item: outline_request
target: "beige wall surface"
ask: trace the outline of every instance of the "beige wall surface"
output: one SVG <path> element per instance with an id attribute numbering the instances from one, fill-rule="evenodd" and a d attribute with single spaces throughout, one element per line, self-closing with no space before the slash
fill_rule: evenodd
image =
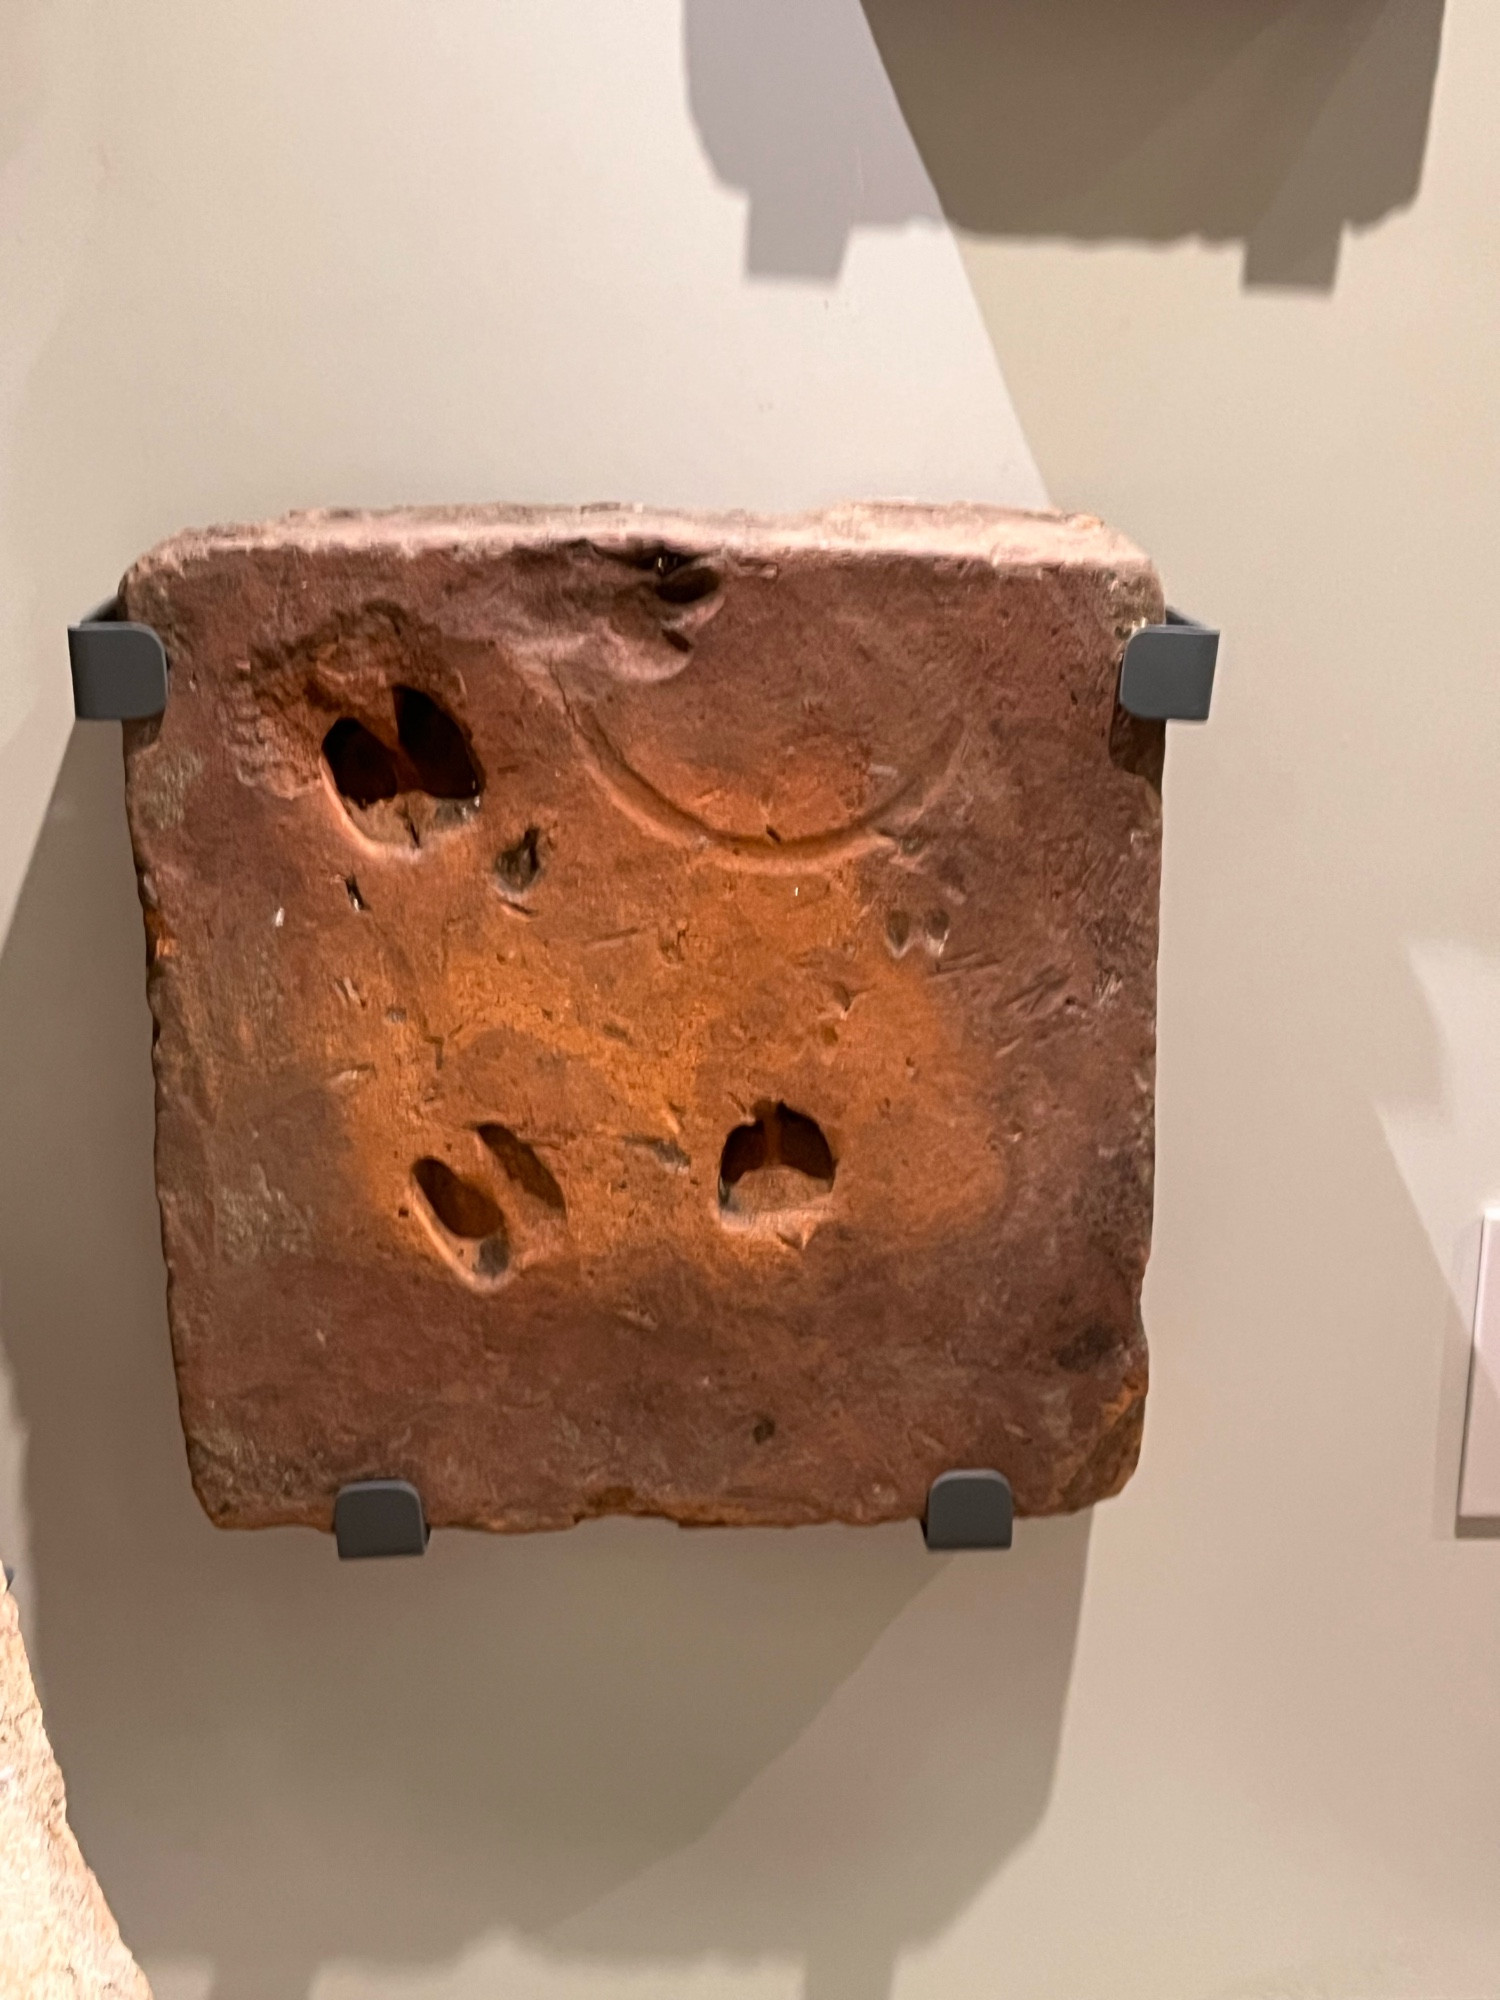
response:
<path id="1" fill-rule="evenodd" d="M 9 0 L 0 14 L 0 1239 L 0 1517 L 81 1842 L 163 2000 L 1475 2000 L 1500 1993 L 1500 1545 L 1454 1532 L 1477 1214 L 1500 1193 L 1500 718 L 1492 576 L 1500 514 L 1500 12 L 1486 0 L 545 0 L 265 0 L 251 9 L 162 0 Z M 190 1496 L 173 1402 L 150 1162 L 149 1026 L 114 729 L 69 727 L 62 631 L 145 545 L 182 525 L 313 504 L 588 497 L 778 507 L 867 493 L 1042 500 L 1104 513 L 1155 553 L 1176 601 L 1225 628 L 1214 720 L 1168 749 L 1157 1232 L 1146 1300 L 1154 1379 L 1141 1473 L 1096 1516 L 1022 1525 L 1009 1557 L 929 1558 L 915 1530 L 691 1534 L 631 1521 L 513 1542 L 439 1535 L 423 1563 L 341 1567 L 313 1534 L 216 1535 Z"/>

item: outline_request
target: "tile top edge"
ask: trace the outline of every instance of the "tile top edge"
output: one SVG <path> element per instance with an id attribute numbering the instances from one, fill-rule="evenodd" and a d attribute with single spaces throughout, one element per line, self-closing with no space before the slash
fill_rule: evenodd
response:
<path id="1" fill-rule="evenodd" d="M 229 554 L 274 551 L 317 553 L 360 550 L 416 556 L 445 549 L 457 555 L 501 555 L 513 549 L 590 541 L 605 547 L 659 541 L 687 550 L 763 556 L 800 553 L 908 555 L 1022 567 L 1064 564 L 1138 571 L 1152 566 L 1136 544 L 1090 515 L 1015 510 L 983 505 L 882 501 L 845 504 L 808 513 L 697 512 L 611 504 L 578 507 L 476 506 L 297 512 L 260 523 L 188 530 L 161 542 L 132 568 L 175 568 Z"/>

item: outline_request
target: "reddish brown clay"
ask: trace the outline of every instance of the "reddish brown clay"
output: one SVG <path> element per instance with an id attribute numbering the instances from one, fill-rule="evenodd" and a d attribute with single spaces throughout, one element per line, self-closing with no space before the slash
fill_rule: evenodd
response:
<path id="1" fill-rule="evenodd" d="M 1124 640 L 1163 605 L 1147 559 L 1092 519 L 863 506 L 803 519 L 696 518 L 619 509 L 320 515 L 175 539 L 125 578 L 126 611 L 162 632 L 173 671 L 165 718 L 127 729 L 128 803 L 149 935 L 158 1087 L 158 1172 L 182 1413 L 199 1497 L 221 1524 L 328 1523 L 339 1486 L 372 1475 L 412 1479 L 433 1523 L 536 1530 L 622 1510 L 703 1523 L 871 1522 L 918 1515 L 939 1471 L 978 1464 L 1006 1472 L 1022 1513 L 1072 1509 L 1116 1491 L 1136 1462 L 1147 1373 L 1137 1302 L 1149 1243 L 1161 726 L 1130 722 L 1114 699 Z"/>

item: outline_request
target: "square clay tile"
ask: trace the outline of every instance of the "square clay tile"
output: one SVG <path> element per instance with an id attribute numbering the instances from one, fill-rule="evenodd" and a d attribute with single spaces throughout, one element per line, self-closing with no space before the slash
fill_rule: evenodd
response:
<path id="1" fill-rule="evenodd" d="M 374 1476 L 412 1480 L 433 1523 L 536 1530 L 619 1510 L 725 1524 L 919 1517 L 931 1479 L 954 1466 L 999 1468 L 1024 1514 L 1076 1508 L 1118 1490 L 1136 1462 L 1147 1374 L 1138 1303 L 1150 1232 L 1162 725 L 1132 722 L 1115 703 L 1123 643 L 1163 602 L 1149 561 L 1097 521 L 966 508 L 857 507 L 800 519 L 513 510 L 310 516 L 174 539 L 125 578 L 125 611 L 163 634 L 173 675 L 164 717 L 127 727 L 128 807 L 149 934 L 158 1108 L 157 1168 L 181 1409 L 197 1493 L 220 1524 L 328 1523 L 341 1485 Z"/>

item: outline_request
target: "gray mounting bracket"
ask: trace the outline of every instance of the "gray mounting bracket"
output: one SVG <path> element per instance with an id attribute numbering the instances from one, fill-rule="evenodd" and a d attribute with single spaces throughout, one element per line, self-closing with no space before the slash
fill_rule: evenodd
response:
<path id="1" fill-rule="evenodd" d="M 377 1479 L 348 1484 L 338 1492 L 334 1509 L 334 1526 L 338 1556 L 343 1560 L 423 1554 L 430 1536 L 419 1491 L 408 1482 L 400 1479 Z"/>
<path id="2" fill-rule="evenodd" d="M 1134 633 L 1126 646 L 1120 671 L 1119 702 L 1126 711 L 1140 718 L 1199 722 L 1208 720 L 1220 633 L 1169 608 L 1164 624 L 1144 626 Z"/>
<path id="3" fill-rule="evenodd" d="M 164 712 L 168 690 L 168 664 L 162 639 L 152 627 L 122 619 L 120 600 L 116 596 L 67 629 L 76 718 L 83 720 L 132 720 L 152 718 Z"/>
<path id="4" fill-rule="evenodd" d="M 1007 1549 L 1012 1545 L 1014 1508 L 1012 1489 L 1003 1474 L 989 1468 L 945 1471 L 931 1483 L 923 1526 L 924 1539 L 929 1550 Z"/>

